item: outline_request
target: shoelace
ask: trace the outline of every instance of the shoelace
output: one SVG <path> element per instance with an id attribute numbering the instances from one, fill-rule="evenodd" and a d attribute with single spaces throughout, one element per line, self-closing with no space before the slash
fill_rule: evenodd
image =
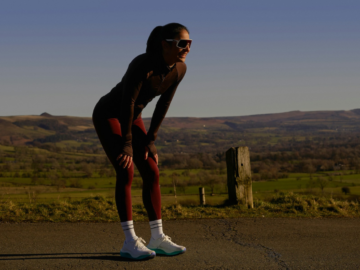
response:
<path id="1" fill-rule="evenodd" d="M 146 248 L 144 244 L 147 242 L 143 239 L 144 238 L 138 237 L 138 239 L 136 241 L 135 246 L 141 248 L 139 249 L 144 249 L 144 247 Z"/>
<path id="2" fill-rule="evenodd" d="M 171 242 L 171 237 L 166 235 L 165 236 L 164 238 L 166 238 L 162 241 L 167 242 L 169 242 L 173 244 L 172 240 Z"/>

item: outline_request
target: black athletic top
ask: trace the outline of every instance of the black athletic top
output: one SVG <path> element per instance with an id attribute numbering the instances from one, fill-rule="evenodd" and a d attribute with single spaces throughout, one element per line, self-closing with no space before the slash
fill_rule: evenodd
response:
<path id="1" fill-rule="evenodd" d="M 153 155 L 157 152 L 154 143 L 156 139 L 158 130 L 167 112 L 178 85 L 183 78 L 186 72 L 186 64 L 182 62 L 178 62 L 171 68 L 168 67 L 162 56 L 155 57 L 145 53 L 138 56 L 133 59 L 121 81 L 107 94 L 100 99 L 97 105 L 100 109 L 101 117 L 110 118 L 118 118 L 121 125 L 121 131 L 124 142 L 122 153 L 133 157 L 131 125 L 133 121 L 141 116 L 142 111 L 151 100 L 156 96 L 161 95 L 157 103 L 151 120 L 151 124 L 147 134 L 147 140 L 146 144 Z"/>

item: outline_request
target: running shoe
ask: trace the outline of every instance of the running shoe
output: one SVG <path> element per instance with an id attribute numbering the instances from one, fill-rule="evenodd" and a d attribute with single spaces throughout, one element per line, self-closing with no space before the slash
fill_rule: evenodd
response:
<path id="1" fill-rule="evenodd" d="M 123 257 L 136 260 L 140 260 L 150 258 L 154 258 L 156 255 L 156 253 L 145 246 L 144 243 L 146 243 L 145 240 L 140 237 L 139 236 L 136 240 L 127 242 L 125 241 L 123 246 L 119 254 Z"/>
<path id="2" fill-rule="evenodd" d="M 183 246 L 178 245 L 172 242 L 170 237 L 165 235 L 163 237 L 159 237 L 158 239 L 151 238 L 149 243 L 147 247 L 151 250 L 155 251 L 157 255 L 158 254 L 166 255 L 171 256 L 180 254 L 185 252 L 186 250 L 187 249 Z"/>

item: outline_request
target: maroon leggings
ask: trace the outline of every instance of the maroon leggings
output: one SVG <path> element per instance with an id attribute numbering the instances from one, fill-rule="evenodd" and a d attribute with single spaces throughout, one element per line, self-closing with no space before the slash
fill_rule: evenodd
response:
<path id="1" fill-rule="evenodd" d="M 147 133 L 141 116 L 133 121 L 132 128 L 133 161 L 130 168 L 123 168 L 116 159 L 120 154 L 122 143 L 120 123 L 117 118 L 99 118 L 93 117 L 94 126 L 105 152 L 115 169 L 116 173 L 116 183 L 115 198 L 118 211 L 121 222 L 132 220 L 131 186 L 134 173 L 134 162 L 143 180 L 143 185 L 142 196 L 144 205 L 147 211 L 148 215 L 150 221 L 161 219 L 161 196 L 159 182 L 159 170 L 155 160 L 149 153 L 147 160 L 145 160 L 145 141 Z"/>

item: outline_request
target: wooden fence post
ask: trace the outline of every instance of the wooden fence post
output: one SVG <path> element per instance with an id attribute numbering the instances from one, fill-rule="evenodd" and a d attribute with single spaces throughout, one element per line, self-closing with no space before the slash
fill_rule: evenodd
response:
<path id="1" fill-rule="evenodd" d="M 199 193 L 200 201 L 200 205 L 204 205 L 206 204 L 205 199 L 205 191 L 204 187 L 199 187 Z"/>
<path id="2" fill-rule="evenodd" d="M 253 208 L 252 183 L 251 175 L 250 158 L 249 154 L 248 147 L 232 147 L 226 152 L 227 174 L 227 179 L 229 199 L 230 203 L 238 203 L 243 204 L 248 206 L 248 208 Z"/>
<path id="3" fill-rule="evenodd" d="M 177 179 L 175 173 L 172 174 L 173 188 L 174 192 L 174 196 L 176 199 L 176 189 Z"/>

